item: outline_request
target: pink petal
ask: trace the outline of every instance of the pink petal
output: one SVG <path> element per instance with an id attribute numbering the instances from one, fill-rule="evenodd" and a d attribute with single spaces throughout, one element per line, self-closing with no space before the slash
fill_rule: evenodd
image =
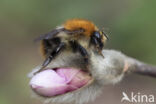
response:
<path id="1" fill-rule="evenodd" d="M 56 72 L 61 76 L 64 78 L 65 78 L 67 84 L 68 83 L 73 79 L 73 78 L 79 71 L 80 70 L 69 68 L 59 68 L 59 70 L 58 68 Z"/>
<path id="2" fill-rule="evenodd" d="M 79 88 L 86 84 L 87 84 L 87 82 L 92 78 L 84 72 L 83 71 L 79 71 L 76 75 L 75 77 L 72 77 L 74 78 L 70 81 L 69 85 L 74 86 Z"/>

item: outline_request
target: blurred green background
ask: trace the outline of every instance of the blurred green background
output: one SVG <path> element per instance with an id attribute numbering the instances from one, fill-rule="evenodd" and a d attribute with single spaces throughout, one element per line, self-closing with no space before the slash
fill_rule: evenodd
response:
<path id="1" fill-rule="evenodd" d="M 0 67 L 0 104 L 41 104 L 41 102 L 35 99 L 31 99 L 30 93 L 30 89 L 28 85 L 29 81 L 27 75 L 32 69 L 43 61 L 39 53 L 38 48 L 38 44 L 34 43 L 33 39 L 40 35 L 49 31 L 59 25 L 66 20 L 72 18 L 83 18 L 88 19 L 92 21 L 100 28 L 104 28 L 110 39 L 106 46 L 107 48 L 119 50 L 128 55 L 148 63 L 155 64 L 156 66 L 156 0 L 76 0 L 78 1 L 70 0 L 31 0 L 0 0 L 0 48 Z M 142 76 L 133 75 L 131 76 L 127 76 L 125 80 L 115 86 L 107 86 L 104 91 L 103 100 L 99 97 L 97 102 L 94 103 L 105 104 L 121 104 L 122 91 L 133 92 L 140 92 L 146 94 L 155 94 L 156 98 L 156 79 Z"/>

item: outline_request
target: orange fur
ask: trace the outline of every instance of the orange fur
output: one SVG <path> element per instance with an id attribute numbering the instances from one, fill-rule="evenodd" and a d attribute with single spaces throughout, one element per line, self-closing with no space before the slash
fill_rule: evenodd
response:
<path id="1" fill-rule="evenodd" d="M 46 57 L 45 46 L 43 43 L 43 41 L 41 41 L 40 44 L 40 51 L 43 57 Z"/>
<path id="2" fill-rule="evenodd" d="M 71 30 L 84 29 L 85 30 L 84 35 L 89 36 L 93 33 L 91 32 L 95 32 L 93 31 L 97 30 L 97 27 L 91 22 L 87 20 L 83 19 L 73 19 L 66 21 L 64 24 L 65 29 L 69 30 L 73 31 Z"/>

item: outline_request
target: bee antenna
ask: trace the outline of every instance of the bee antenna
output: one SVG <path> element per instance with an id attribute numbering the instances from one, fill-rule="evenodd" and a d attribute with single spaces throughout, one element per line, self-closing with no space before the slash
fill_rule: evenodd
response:
<path id="1" fill-rule="evenodd" d="M 103 35 L 107 38 L 108 41 L 109 39 L 108 33 L 107 35 L 103 29 L 102 31 Z"/>

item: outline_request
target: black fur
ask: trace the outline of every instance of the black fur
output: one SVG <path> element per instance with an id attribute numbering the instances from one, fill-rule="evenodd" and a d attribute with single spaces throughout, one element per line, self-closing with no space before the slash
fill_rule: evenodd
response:
<path id="1" fill-rule="evenodd" d="M 45 39 L 42 40 L 44 49 L 43 48 L 44 53 L 46 56 L 50 54 L 51 53 L 53 48 L 59 44 L 61 43 L 61 39 L 58 37 L 54 37 L 56 38 L 48 39 L 49 40 Z"/>
<path id="2" fill-rule="evenodd" d="M 85 63 L 89 64 L 88 63 L 88 53 L 86 49 L 82 46 L 75 40 L 68 42 L 70 43 L 72 48 L 74 52 L 79 52 L 84 58 Z"/>

